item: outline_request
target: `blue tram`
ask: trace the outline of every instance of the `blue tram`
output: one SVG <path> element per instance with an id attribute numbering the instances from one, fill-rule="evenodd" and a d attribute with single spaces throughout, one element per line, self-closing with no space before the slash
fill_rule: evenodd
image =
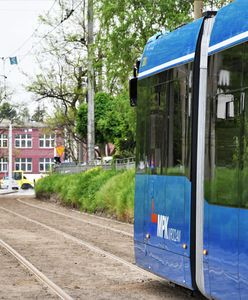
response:
<path id="1" fill-rule="evenodd" d="M 248 0 L 237 0 L 215 13 L 208 13 L 202 18 L 179 28 L 172 32 L 153 36 L 147 43 L 139 65 L 137 77 L 130 81 L 132 105 L 137 105 L 137 139 L 134 237 L 136 262 L 139 266 L 171 281 L 193 290 L 197 289 L 209 299 L 248 300 L 248 294 Z"/>

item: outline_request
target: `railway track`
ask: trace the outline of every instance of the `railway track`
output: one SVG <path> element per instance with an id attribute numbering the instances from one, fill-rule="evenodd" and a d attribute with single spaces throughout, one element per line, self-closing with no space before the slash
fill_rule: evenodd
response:
<path id="1" fill-rule="evenodd" d="M 1 215 L 5 215 L 8 220 L 16 220 L 16 224 L 25 240 L 15 237 L 14 226 L 1 226 L 1 218 L 0 216 L 0 232 L 9 240 L 11 245 L 26 257 L 31 259 L 32 263 L 52 280 L 74 299 L 107 299 L 111 298 L 118 299 L 145 299 L 149 298 L 156 299 L 176 299 L 185 300 L 190 296 L 182 289 L 174 289 L 164 280 L 135 266 L 133 262 L 132 249 L 132 235 L 130 231 L 131 226 L 100 217 L 96 218 L 85 215 L 76 215 L 66 210 L 53 208 L 49 205 L 36 205 L 34 201 L 30 199 L 30 203 L 20 200 L 10 200 L 0 206 Z M 35 246 L 36 232 L 41 236 L 46 236 L 58 245 L 56 251 L 64 250 L 58 255 L 51 254 L 52 242 L 42 242 L 42 247 L 45 243 L 49 247 L 41 250 L 39 246 Z M 119 250 L 124 244 L 128 244 L 123 251 Z M 32 230 L 27 234 L 21 232 L 24 230 Z M 103 295 L 99 295 L 98 290 L 104 290 Z M 75 264 L 75 270 L 69 270 Z M 173 296 L 175 290 L 178 296 Z M 94 285 L 94 289 L 87 290 Z M 37 254 L 32 254 L 38 249 Z M 7 227 L 3 231 L 1 227 Z M 164 291 L 161 298 L 161 290 Z M 37 267 L 39 258 L 41 258 Z"/>
<path id="2" fill-rule="evenodd" d="M 60 212 L 56 211 L 52 209 L 46 208 L 36 205 L 28 203 L 19 199 L 18 198 L 18 202 L 28 206 L 36 208 L 42 210 L 62 216 L 87 224 L 102 228 L 119 234 L 133 238 L 133 234 L 126 231 L 121 230 L 113 228 L 113 227 L 102 225 L 96 222 L 91 221 L 87 220 L 83 220 L 82 218 L 76 217 Z M 107 221 L 107 219 L 102 217 L 96 216 L 94 217 L 97 219 Z M 113 223 L 122 224 L 124 224 L 123 223 L 113 220 Z M 89 214 L 81 213 L 84 215 L 90 216 Z"/>
<path id="3" fill-rule="evenodd" d="M 37 299 L 57 299 L 72 300 L 72 298 L 59 287 L 54 283 L 14 249 L 4 241 L 0 239 L 0 250 L 1 272 L 3 272 L 1 279 L 1 284 L 0 295 L 1 299 L 10 299 L 15 298 L 18 292 L 18 298 L 21 298 L 23 294 L 28 297 L 33 297 Z M 19 286 L 19 292 L 11 290 L 10 286 L 18 287 Z M 8 281 L 8 288 L 3 287 L 3 281 Z M 20 287 L 26 285 L 28 286 L 28 292 L 27 289 L 22 290 Z M 19 267 L 23 267 L 27 270 L 26 274 L 23 269 Z M 37 280 L 41 283 L 37 288 Z M 47 289 L 51 291 L 47 293 Z M 37 293 L 41 295 L 37 296 Z M 15 270 L 13 274 L 13 269 Z"/>
<path id="4" fill-rule="evenodd" d="M 144 270 L 125 260 L 117 256 L 99 248 L 81 239 L 79 239 L 67 233 L 60 230 L 54 228 L 45 224 L 29 218 L 5 208 L 0 206 L 0 209 L 5 211 L 18 217 L 42 227 L 67 239 L 79 245 L 87 248 L 92 251 L 102 255 L 107 258 L 114 260 L 126 266 L 131 269 L 151 278 L 163 282 L 166 280 L 163 280 L 155 275 L 152 274 Z M 1 244 L 1 239 L 0 242 Z"/>

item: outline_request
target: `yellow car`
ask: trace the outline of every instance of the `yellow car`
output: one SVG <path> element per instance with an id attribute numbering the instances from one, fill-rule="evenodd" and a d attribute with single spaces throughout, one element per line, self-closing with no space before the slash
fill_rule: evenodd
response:
<path id="1" fill-rule="evenodd" d="M 25 189 L 34 188 L 33 183 L 29 180 L 25 176 L 23 171 L 13 171 L 13 179 L 16 180 L 16 181 L 21 189 Z"/>

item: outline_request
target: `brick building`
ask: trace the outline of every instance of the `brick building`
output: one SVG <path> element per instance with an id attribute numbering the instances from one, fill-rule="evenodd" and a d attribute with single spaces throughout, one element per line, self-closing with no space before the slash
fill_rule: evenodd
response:
<path id="1" fill-rule="evenodd" d="M 54 162 L 54 156 L 58 156 L 55 147 L 64 144 L 64 141 L 58 132 L 52 132 L 48 130 L 47 126 L 41 123 L 32 122 L 21 125 L 13 124 L 12 127 L 12 170 L 23 170 L 29 179 L 35 179 L 41 177 L 41 175 L 50 171 Z M 0 178 L 1 178 L 8 173 L 8 162 L 9 128 L 9 124 L 4 122 L 0 124 Z"/>

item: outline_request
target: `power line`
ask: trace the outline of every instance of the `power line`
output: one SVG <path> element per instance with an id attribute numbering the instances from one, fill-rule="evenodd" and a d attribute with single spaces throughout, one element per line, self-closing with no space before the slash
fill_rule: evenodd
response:
<path id="1" fill-rule="evenodd" d="M 19 46 L 16 50 L 12 52 L 10 56 L 12 56 L 20 50 L 35 34 L 38 30 L 40 28 L 41 24 L 39 24 L 31 35 Z M 57 1 L 58 0 L 54 0 L 53 4 L 52 5 L 46 14 L 46 16 L 50 16 L 49 15 L 54 7 Z"/>
<path id="2" fill-rule="evenodd" d="M 34 49 L 39 45 L 40 45 L 41 41 L 51 34 L 54 31 L 60 26 L 67 20 L 71 17 L 74 12 L 84 1 L 85 0 L 80 0 L 75 7 L 68 12 L 65 18 L 60 21 L 60 23 L 59 23 L 55 26 L 49 31 L 41 38 L 40 39 L 35 45 L 31 47 L 31 49 L 26 52 L 23 56 L 19 56 L 22 57 L 18 59 L 18 65 L 17 65 L 20 72 L 20 62 L 22 62 L 33 50 Z M 14 68 L 7 73 L 7 75 L 8 75 L 14 71 Z M 72 5 L 76 4 L 73 2 L 76 0 L 71 0 L 73 1 L 72 4 Z M 31 35 L 33 36 L 35 32 Z M 55 3 L 54 3 L 52 7 L 53 7 Z M 56 2 L 57 0 L 53 1 Z M 20 46 L 19 48 L 21 48 Z"/>
<path id="3" fill-rule="evenodd" d="M 81 0 L 76 6 L 75 8 L 70 10 L 64 18 L 55 26 L 49 31 L 33 46 L 31 48 L 28 52 L 25 53 L 19 61 L 20 62 L 24 60 L 32 51 L 34 49 L 40 44 L 42 40 L 46 38 L 48 36 L 60 26 L 67 20 L 71 17 L 75 10 L 82 4 L 84 0 Z"/>

